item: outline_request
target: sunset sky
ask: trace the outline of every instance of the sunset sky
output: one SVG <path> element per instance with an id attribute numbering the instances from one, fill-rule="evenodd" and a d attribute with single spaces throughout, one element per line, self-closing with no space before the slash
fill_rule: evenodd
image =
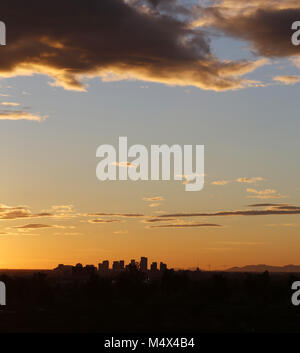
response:
<path id="1" fill-rule="evenodd" d="M 59 264 L 96 264 L 106 259 L 112 260 L 148 257 L 150 261 L 165 261 L 170 267 L 214 269 L 263 263 L 273 265 L 300 264 L 300 178 L 299 155 L 300 48 L 291 44 L 291 24 L 300 18 L 299 0 L 221 0 L 217 1 L 131 0 L 52 1 L 47 3 L 29 0 L 22 11 L 16 12 L 19 2 L 12 0 L 1 5 L 0 20 L 6 23 L 8 45 L 0 47 L 0 205 L 0 268 L 52 268 Z M 127 136 L 129 145 L 176 144 L 205 145 L 205 186 L 201 192 L 186 192 L 181 181 L 99 181 L 96 177 L 96 148 L 104 143 L 118 146 L 118 136 Z"/>

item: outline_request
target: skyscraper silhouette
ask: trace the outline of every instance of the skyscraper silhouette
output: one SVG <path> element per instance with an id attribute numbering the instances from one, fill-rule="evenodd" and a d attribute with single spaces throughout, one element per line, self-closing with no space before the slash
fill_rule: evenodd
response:
<path id="1" fill-rule="evenodd" d="M 148 268 L 148 258 L 146 257 L 141 257 L 140 266 L 140 270 L 143 272 L 147 272 Z"/>

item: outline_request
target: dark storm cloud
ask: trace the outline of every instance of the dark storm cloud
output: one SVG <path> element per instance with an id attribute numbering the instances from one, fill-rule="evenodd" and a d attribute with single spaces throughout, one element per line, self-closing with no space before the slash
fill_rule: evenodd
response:
<path id="1" fill-rule="evenodd" d="M 171 14 L 191 16 L 192 14 L 192 6 L 187 6 L 186 2 L 184 6 L 179 0 L 133 0 L 133 3 L 140 6 L 149 6 L 151 10 L 156 11 L 159 13 L 167 13 Z"/>
<path id="2" fill-rule="evenodd" d="M 20 1 L 12 0 L 1 3 L 1 19 L 7 24 L 7 46 L 1 47 L 0 64 L 0 77 L 8 77 L 17 75 L 44 74 L 54 78 L 54 85 L 60 85 L 67 89 L 85 90 L 84 78 L 101 77 L 105 80 L 132 78 L 177 85 L 193 85 L 205 89 L 220 90 L 237 89 L 258 83 L 242 79 L 239 76 L 252 71 L 265 62 L 261 61 L 252 62 L 246 61 L 219 61 L 211 52 L 208 40 L 201 29 L 191 27 L 186 17 L 190 10 L 176 1 L 148 1 L 148 7 L 133 6 L 132 1 L 112 0 L 84 0 L 44 1 L 28 0 L 20 6 Z M 186 16 L 175 16 L 150 9 L 170 10 L 173 4 L 173 10 L 179 15 L 184 13 Z"/>
<path id="3" fill-rule="evenodd" d="M 220 6 L 213 7 L 205 9 L 206 17 L 212 27 L 216 28 L 230 36 L 243 39 L 251 43 L 255 52 L 266 57 L 288 57 L 300 54 L 299 47 L 292 45 L 291 38 L 293 32 L 291 29 L 292 23 L 300 19 L 300 2 L 296 6 L 296 2 L 288 0 L 276 1 L 272 0 L 247 2 L 224 0 Z"/>

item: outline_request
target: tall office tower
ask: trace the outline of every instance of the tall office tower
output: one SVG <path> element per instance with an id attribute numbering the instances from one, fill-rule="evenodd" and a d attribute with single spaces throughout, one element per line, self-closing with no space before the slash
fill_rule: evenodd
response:
<path id="1" fill-rule="evenodd" d="M 151 267 L 151 271 L 153 272 L 157 271 L 157 262 L 152 262 Z"/>
<path id="2" fill-rule="evenodd" d="M 140 270 L 143 272 L 147 272 L 148 266 L 148 261 L 147 257 L 141 257 L 140 266 Z"/>
<path id="3" fill-rule="evenodd" d="M 120 260 L 119 263 L 120 270 L 124 270 L 124 260 Z"/>
<path id="4" fill-rule="evenodd" d="M 114 271 L 118 271 L 119 269 L 119 261 L 114 261 L 112 267 L 112 268 Z"/>
<path id="5" fill-rule="evenodd" d="M 106 260 L 102 262 L 103 266 L 103 270 L 104 272 L 108 272 L 109 270 L 109 262 L 110 261 Z"/>
<path id="6" fill-rule="evenodd" d="M 167 265 L 165 263 L 161 262 L 160 263 L 160 271 L 163 272 L 167 270 Z"/>

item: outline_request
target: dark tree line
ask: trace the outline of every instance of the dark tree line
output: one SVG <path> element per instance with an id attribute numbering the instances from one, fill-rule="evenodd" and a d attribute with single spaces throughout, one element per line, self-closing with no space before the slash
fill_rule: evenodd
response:
<path id="1" fill-rule="evenodd" d="M 298 277 L 290 275 L 271 275 L 267 272 L 260 274 L 197 273 L 188 271 L 176 272 L 168 269 L 162 277 L 156 280 L 147 280 L 147 275 L 133 268 L 112 278 L 104 278 L 95 274 L 84 280 L 72 279 L 65 280 L 39 273 L 27 277 L 1 276 L 0 280 L 7 284 L 7 307 L 0 307 L 0 331 L 79 332 L 195 332 L 237 332 L 300 331 L 300 308 L 291 305 L 291 284 Z"/>

